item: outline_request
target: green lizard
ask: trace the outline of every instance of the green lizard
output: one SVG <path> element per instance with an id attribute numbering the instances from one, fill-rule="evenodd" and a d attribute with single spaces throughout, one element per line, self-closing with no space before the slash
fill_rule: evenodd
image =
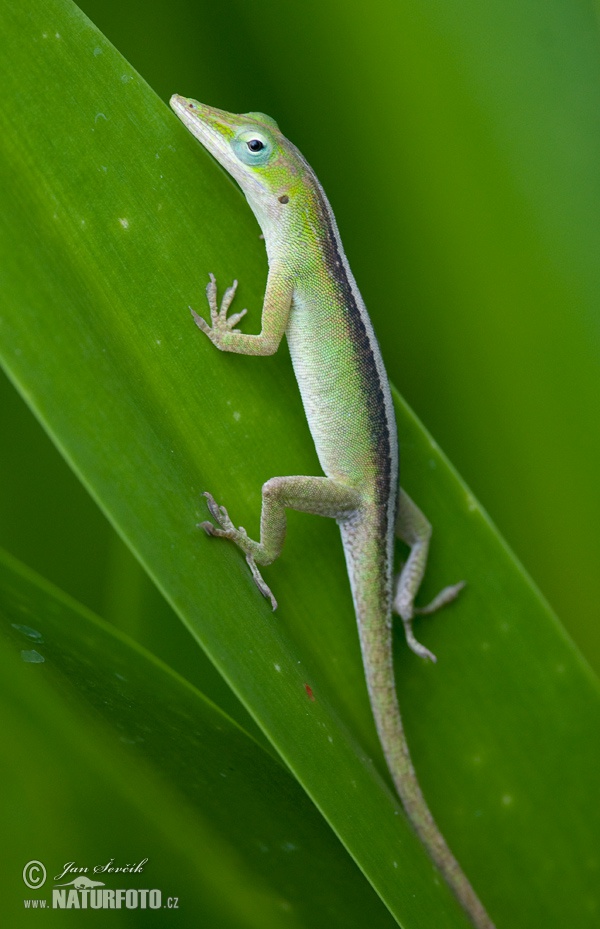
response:
<path id="1" fill-rule="evenodd" d="M 333 213 L 317 178 L 297 148 L 283 136 L 274 120 L 260 113 L 235 115 L 174 95 L 170 104 L 183 123 L 240 185 L 262 229 L 270 264 L 259 335 L 243 333 L 236 328 L 246 310 L 228 315 L 238 282 L 226 289 L 219 307 L 215 279 L 211 273 L 207 291 L 211 324 L 192 310 L 196 324 L 220 350 L 256 355 L 271 355 L 285 333 L 310 429 L 325 476 L 276 476 L 263 485 L 260 542 L 250 539 L 244 529 L 235 527 L 225 509 L 206 493 L 209 510 L 216 523 L 201 523 L 208 534 L 233 540 L 244 553 L 260 592 L 278 606 L 258 567 L 272 563 L 281 553 L 286 529 L 286 507 L 336 519 L 340 527 L 356 613 L 367 684 L 374 718 L 389 770 L 408 817 L 431 856 L 477 929 L 493 929 L 493 924 L 436 825 L 422 793 L 409 754 L 396 695 L 392 654 L 392 611 L 401 616 L 410 648 L 423 658 L 436 659 L 414 636 L 412 626 L 413 614 L 432 612 L 455 597 L 463 584 L 444 589 L 428 607 L 417 610 L 413 603 L 425 570 L 431 529 L 425 517 L 398 484 L 398 448 L 396 424 L 389 384 L 373 328 L 344 253 Z M 393 552 L 395 535 L 410 546 L 410 555 L 396 583 L 393 577 Z"/>

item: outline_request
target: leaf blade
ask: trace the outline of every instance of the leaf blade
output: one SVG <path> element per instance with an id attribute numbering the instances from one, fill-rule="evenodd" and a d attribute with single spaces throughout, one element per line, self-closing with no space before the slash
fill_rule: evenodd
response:
<path id="1" fill-rule="evenodd" d="M 367 919 L 387 928 L 395 923 L 357 871 L 309 801 L 282 766 L 197 691 L 147 653 L 4 554 L 0 553 L 0 648 L 3 732 L 16 734 L 2 745 L 6 790 L 1 809 L 5 835 L 14 833 L 11 810 L 20 810 L 19 849 L 24 856 L 39 848 L 51 883 L 68 883 L 81 867 L 109 887 L 161 887 L 165 898 L 178 896 L 181 905 L 169 917 L 174 925 L 189 926 L 204 922 L 221 927 L 257 927 L 321 925 L 362 926 Z M 26 925 L 31 918 L 13 892 L 13 877 L 5 877 L 12 925 Z M 114 868 L 123 867 L 125 852 L 138 851 L 139 872 L 121 874 L 99 871 L 112 857 Z M 119 925 L 139 925 L 139 914 L 124 907 L 118 911 Z M 73 865 L 65 877 L 58 877 L 64 867 L 63 850 Z M 47 889 L 26 891 L 32 898 L 49 896 Z M 53 925 L 65 920 L 62 911 L 52 909 Z M 29 795 L 28 816 L 22 816 L 22 795 Z M 81 821 L 93 837 L 81 838 Z M 52 801 L 47 802 L 50 777 Z"/>

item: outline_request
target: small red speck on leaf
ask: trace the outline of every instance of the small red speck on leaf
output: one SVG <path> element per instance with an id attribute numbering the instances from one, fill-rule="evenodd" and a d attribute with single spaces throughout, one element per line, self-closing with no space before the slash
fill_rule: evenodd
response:
<path id="1" fill-rule="evenodd" d="M 315 697 L 312 689 L 308 684 L 304 684 L 305 690 L 307 695 L 310 700 L 314 702 L 315 701 Z"/>

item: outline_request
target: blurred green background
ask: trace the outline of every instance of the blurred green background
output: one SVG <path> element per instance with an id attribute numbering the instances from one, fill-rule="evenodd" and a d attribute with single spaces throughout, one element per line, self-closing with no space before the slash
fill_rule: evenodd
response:
<path id="1" fill-rule="evenodd" d="M 352 3 L 322 0 L 299 3 L 233 0 L 84 1 L 80 6 L 166 102 L 173 91 L 234 111 L 262 110 L 274 116 L 315 167 L 334 207 L 348 256 L 379 334 L 390 376 L 472 488 L 592 664 L 600 668 L 599 473 L 600 289 L 599 238 L 600 62 L 596 11 L 574 0 L 504 0 L 483 4 L 470 0 Z M 196 658 L 186 664 L 186 636 L 69 471 L 7 382 L 2 380 L 0 410 L 0 453 L 0 543 L 81 600 L 156 649 L 193 678 Z M 135 629 L 141 603 L 148 622 Z"/>

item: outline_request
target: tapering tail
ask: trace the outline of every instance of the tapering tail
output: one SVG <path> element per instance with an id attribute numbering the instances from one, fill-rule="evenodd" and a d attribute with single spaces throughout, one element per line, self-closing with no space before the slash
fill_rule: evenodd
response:
<path id="1" fill-rule="evenodd" d="M 408 818 L 429 854 L 474 925 L 478 929 L 496 929 L 437 826 L 420 788 L 410 755 L 404 731 L 396 691 L 393 663 L 391 618 L 391 578 L 386 568 L 388 555 L 374 533 L 364 525 L 341 527 L 355 608 L 368 691 L 377 730 L 391 776 Z M 382 568 L 374 578 L 374 564 Z M 370 567 L 366 570 L 362 569 L 363 564 Z"/>

